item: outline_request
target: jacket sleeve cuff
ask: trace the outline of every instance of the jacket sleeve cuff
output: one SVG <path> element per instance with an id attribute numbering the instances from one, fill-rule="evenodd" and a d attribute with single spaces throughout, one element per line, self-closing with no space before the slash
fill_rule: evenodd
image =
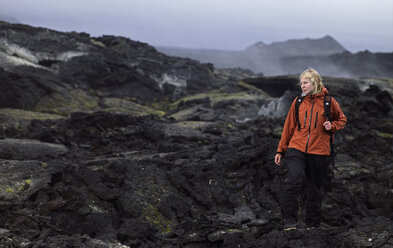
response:
<path id="1" fill-rule="evenodd" d="M 338 131 L 337 130 L 336 125 L 335 127 L 335 122 L 333 121 L 331 121 L 331 130 L 329 131 L 334 132 Z"/>

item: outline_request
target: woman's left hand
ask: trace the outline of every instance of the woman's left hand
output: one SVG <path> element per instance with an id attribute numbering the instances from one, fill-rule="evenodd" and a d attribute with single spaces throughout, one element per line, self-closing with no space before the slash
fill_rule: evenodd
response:
<path id="1" fill-rule="evenodd" d="M 331 130 L 332 128 L 332 123 L 329 121 L 325 121 L 323 124 L 323 125 L 327 131 Z"/>

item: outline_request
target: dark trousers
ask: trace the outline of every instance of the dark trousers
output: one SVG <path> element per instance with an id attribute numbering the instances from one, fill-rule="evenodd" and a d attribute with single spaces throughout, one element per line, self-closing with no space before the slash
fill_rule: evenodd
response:
<path id="1" fill-rule="evenodd" d="M 321 221 L 322 188 L 325 175 L 327 174 L 328 164 L 327 160 L 328 156 L 308 154 L 301 152 L 296 149 L 287 149 L 286 160 L 288 168 L 288 172 L 282 194 L 281 205 L 282 214 L 286 223 L 295 223 L 298 221 L 299 199 L 299 194 L 303 188 L 305 189 L 306 197 L 306 217 L 305 222 L 308 227 L 316 227 L 320 225 Z"/>

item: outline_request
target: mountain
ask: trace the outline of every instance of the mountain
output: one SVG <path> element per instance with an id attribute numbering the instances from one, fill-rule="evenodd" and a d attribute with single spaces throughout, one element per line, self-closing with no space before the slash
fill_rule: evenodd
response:
<path id="1" fill-rule="evenodd" d="M 295 39 L 282 42 L 275 42 L 271 44 L 267 45 L 261 42 L 257 42 L 257 43 L 245 49 L 243 52 L 245 56 L 252 54 L 258 54 L 264 57 L 279 57 L 281 58 L 299 56 L 327 56 L 333 54 L 340 53 L 346 51 L 346 49 L 334 39 L 330 36 L 326 36 L 319 39 Z"/>
<path id="2" fill-rule="evenodd" d="M 157 50 L 171 56 L 187 57 L 198 60 L 204 63 L 212 63 L 219 68 L 234 68 L 238 67 L 252 70 L 257 73 L 262 73 L 266 75 L 273 75 L 290 74 L 282 68 L 281 63 L 286 57 L 307 56 L 325 56 L 346 51 L 341 45 L 330 36 L 326 36 L 319 39 L 308 39 L 290 40 L 283 42 L 277 42 L 267 45 L 262 42 L 258 42 L 241 51 L 225 51 L 219 50 L 197 49 L 172 48 L 164 47 L 157 47 Z"/>
<path id="3" fill-rule="evenodd" d="M 368 52 L 366 57 L 362 51 L 354 55 L 349 52 L 331 36 L 328 35 L 319 39 L 307 39 L 290 40 L 282 42 L 275 42 L 268 45 L 262 42 L 258 42 L 241 51 L 230 51 L 208 50 L 188 49 L 161 47 L 156 47 L 159 51 L 172 56 L 187 57 L 195 59 L 205 63 L 210 63 L 219 68 L 244 68 L 269 76 L 291 74 L 296 74 L 310 67 L 317 69 L 321 74 L 331 76 L 354 77 L 392 77 L 393 65 L 392 67 L 393 53 L 374 54 Z M 364 68 L 374 68 L 370 69 L 363 70 Z"/>
<path id="4" fill-rule="evenodd" d="M 324 77 L 324 84 L 342 108 L 348 119 L 347 127 L 334 135 L 337 154 L 335 167 L 330 169 L 324 188 L 322 212 L 323 223 L 320 229 L 306 230 L 303 219 L 299 219 L 299 230 L 284 233 L 280 204 L 281 191 L 287 170 L 286 165 L 275 166 L 273 159 L 289 107 L 299 92 L 297 75 L 267 77 L 242 69 L 216 69 L 210 64 L 202 64 L 195 60 L 166 56 L 148 44 L 117 36 L 93 37 L 86 33 L 64 32 L 18 24 L 0 23 L 0 243 L 0 247 L 110 247 L 114 248 L 187 247 L 392 247 L 393 219 L 392 165 L 393 119 L 392 79 L 357 79 Z M 373 59 L 374 54 L 364 53 L 358 59 Z M 301 210 L 305 209 L 305 197 L 298 197 Z M 343 63 L 352 58 L 338 58 Z"/>
<path id="5" fill-rule="evenodd" d="M 277 42 L 267 45 L 262 42 L 258 42 L 241 51 L 228 51 L 220 50 L 198 49 L 175 48 L 167 47 L 157 47 L 157 50 L 172 56 L 186 57 L 187 56 L 197 59 L 204 62 L 208 62 L 216 57 L 216 60 L 223 64 L 226 57 L 227 58 L 256 56 L 265 57 L 277 57 L 281 58 L 297 56 L 325 56 L 346 51 L 346 49 L 330 36 L 326 36 L 319 39 L 308 39 L 310 38 L 294 40 L 296 39 L 281 42 Z"/>

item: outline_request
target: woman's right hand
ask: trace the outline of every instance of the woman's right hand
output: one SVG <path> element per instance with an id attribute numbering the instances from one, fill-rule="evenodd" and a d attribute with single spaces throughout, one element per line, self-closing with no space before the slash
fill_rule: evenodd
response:
<path id="1" fill-rule="evenodd" d="M 275 155 L 275 162 L 279 167 L 281 164 L 282 154 L 278 153 Z"/>

